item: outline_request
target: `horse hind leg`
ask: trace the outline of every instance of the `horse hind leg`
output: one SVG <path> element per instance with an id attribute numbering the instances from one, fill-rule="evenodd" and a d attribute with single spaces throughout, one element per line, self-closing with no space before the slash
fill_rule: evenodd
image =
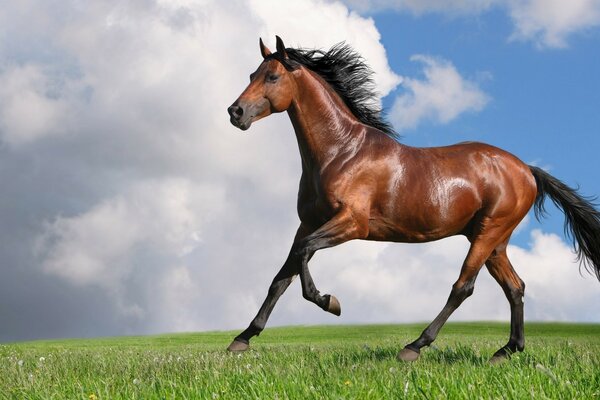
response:
<path id="1" fill-rule="evenodd" d="M 436 338 L 443 325 L 454 311 L 473 293 L 475 281 L 480 270 L 498 246 L 507 242 L 516 224 L 500 220 L 491 216 L 482 216 L 478 221 L 479 230 L 468 237 L 471 243 L 466 259 L 463 263 L 459 277 L 453 286 L 448 299 L 443 309 L 427 328 L 422 332 L 418 339 L 404 347 L 398 354 L 398 359 L 404 361 L 414 361 L 419 357 L 421 348 L 430 345 Z"/>
<path id="2" fill-rule="evenodd" d="M 508 343 L 496 352 L 490 360 L 491 363 L 495 363 L 500 362 L 510 357 L 510 355 L 518 351 L 523 351 L 525 342 L 524 335 L 524 324 L 523 299 L 525 287 L 524 283 L 514 270 L 506 254 L 506 243 L 495 250 L 486 262 L 486 266 L 490 273 L 502 288 L 510 305 L 511 313 L 511 324 L 510 337 Z"/>
<path id="3" fill-rule="evenodd" d="M 473 241 L 463 265 L 458 279 L 454 284 L 446 304 L 442 310 L 432 322 L 421 334 L 418 339 L 404 347 L 398 354 L 398 359 L 402 361 L 414 361 L 419 357 L 421 348 L 430 345 L 436 338 L 441 328 L 453 312 L 461 305 L 463 301 L 473 293 L 476 278 L 481 268 L 493 249 L 493 245 L 490 245 L 490 240 L 482 237 Z"/>

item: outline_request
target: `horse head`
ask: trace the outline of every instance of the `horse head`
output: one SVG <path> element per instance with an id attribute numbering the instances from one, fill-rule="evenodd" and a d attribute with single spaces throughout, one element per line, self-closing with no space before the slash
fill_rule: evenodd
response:
<path id="1" fill-rule="evenodd" d="M 286 111 L 291 105 L 295 86 L 292 75 L 293 73 L 285 46 L 281 38 L 276 36 L 276 52 L 272 53 L 264 44 L 261 39 L 259 40 L 260 50 L 263 60 L 256 70 L 250 76 L 250 83 L 242 93 L 228 109 L 231 123 L 242 130 L 247 130 L 252 123 L 273 113 Z"/>

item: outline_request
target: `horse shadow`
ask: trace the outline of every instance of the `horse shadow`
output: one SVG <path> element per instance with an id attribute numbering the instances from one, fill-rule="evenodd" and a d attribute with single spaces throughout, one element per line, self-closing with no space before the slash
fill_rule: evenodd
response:
<path id="1" fill-rule="evenodd" d="M 453 364 L 470 364 L 476 366 L 488 365 L 491 354 L 481 354 L 472 348 L 467 346 L 459 345 L 442 348 L 435 346 L 431 346 L 421 352 L 421 360 L 433 363 L 452 365 Z M 380 347 L 371 348 L 369 345 L 363 345 L 361 350 L 354 352 L 350 356 L 346 355 L 345 358 L 350 357 L 352 362 L 379 361 L 388 361 L 396 358 L 399 350 L 398 346 Z"/>

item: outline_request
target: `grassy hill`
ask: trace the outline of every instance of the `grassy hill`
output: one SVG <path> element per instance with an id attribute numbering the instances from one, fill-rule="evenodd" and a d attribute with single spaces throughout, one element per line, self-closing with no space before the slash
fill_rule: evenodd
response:
<path id="1" fill-rule="evenodd" d="M 223 351 L 237 332 L 190 333 L 153 336 L 38 341 L 0 345 L 0 399 L 146 399 L 150 398 L 223 399 L 249 398 L 275 399 L 482 398 L 522 399 L 526 398 L 587 399 L 600 398 L 600 325 L 582 324 L 526 323 L 526 350 L 502 365 L 488 366 L 488 358 L 508 340 L 508 324 L 480 322 L 476 323 L 448 323 L 432 347 L 423 350 L 420 360 L 411 364 L 399 363 L 395 358 L 398 351 L 420 333 L 425 324 L 396 325 L 323 326 L 270 328 L 253 341 L 251 350 L 243 354 L 231 354 Z"/>

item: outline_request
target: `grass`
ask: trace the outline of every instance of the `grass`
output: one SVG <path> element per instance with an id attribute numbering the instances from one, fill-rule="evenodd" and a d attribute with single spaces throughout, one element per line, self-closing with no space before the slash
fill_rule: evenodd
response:
<path id="1" fill-rule="evenodd" d="M 139 337 L 35 341 L 0 345 L 0 399 L 212 399 L 387 399 L 492 398 L 515 399 L 532 398 L 585 399 L 600 398 L 600 325 L 526 323 L 527 348 L 524 353 L 517 354 L 508 362 L 494 366 L 488 365 L 487 360 L 508 338 L 508 325 L 497 323 L 449 323 L 444 328 L 434 346 L 424 350 L 420 359 L 412 364 L 399 363 L 395 357 L 402 346 L 415 338 L 425 324 L 294 327 L 268 329 L 253 341 L 251 350 L 243 354 L 230 354 L 223 351 L 237 332 L 194 333 Z"/>

